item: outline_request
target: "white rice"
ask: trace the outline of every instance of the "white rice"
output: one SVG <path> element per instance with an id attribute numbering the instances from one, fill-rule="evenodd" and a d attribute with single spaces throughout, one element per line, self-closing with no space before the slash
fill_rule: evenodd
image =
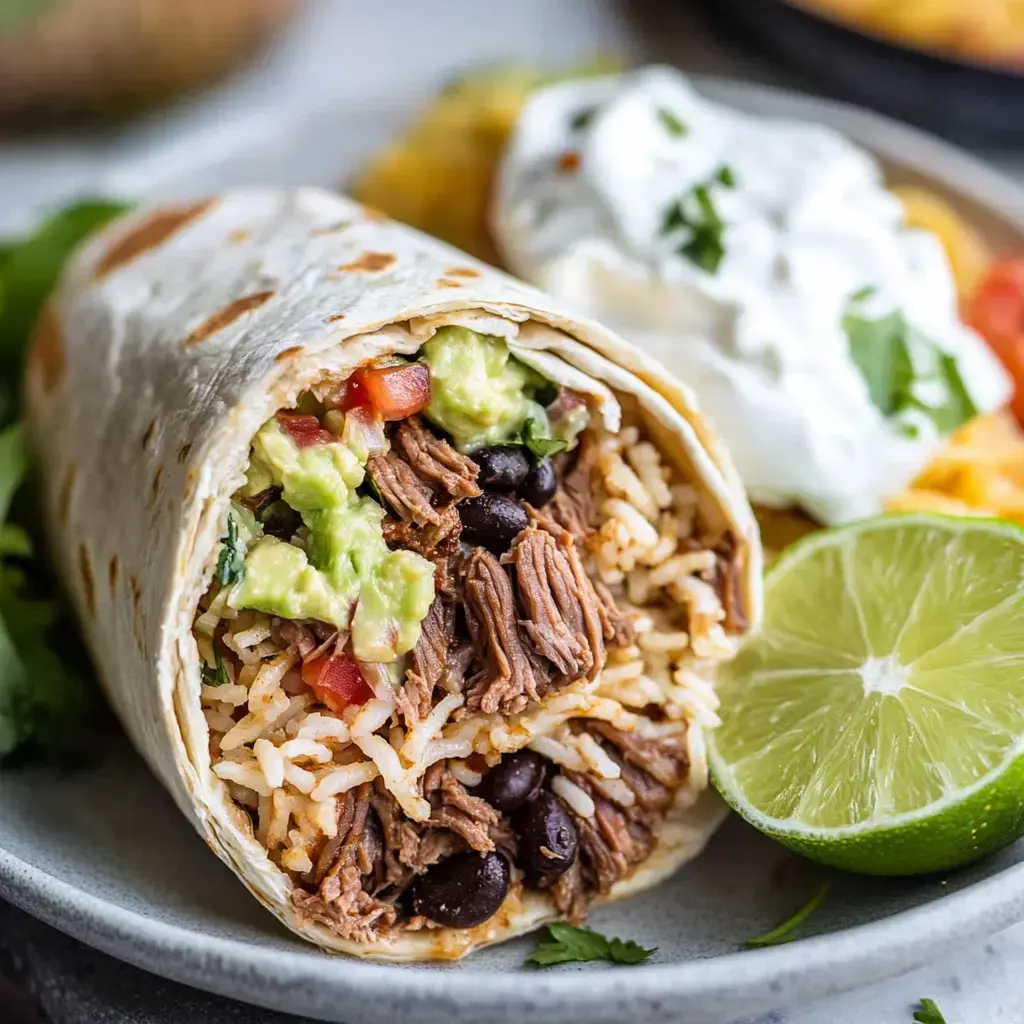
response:
<path id="1" fill-rule="evenodd" d="M 553 792 L 563 800 L 575 813 L 584 818 L 592 818 L 596 812 L 596 807 L 593 800 L 588 793 L 559 773 L 553 779 L 551 785 Z"/>
<path id="2" fill-rule="evenodd" d="M 371 761 L 366 761 L 355 764 L 347 765 L 332 770 L 322 777 L 310 794 L 311 798 L 316 801 L 322 801 L 350 790 L 366 782 L 373 781 L 380 773 L 375 763 Z"/>

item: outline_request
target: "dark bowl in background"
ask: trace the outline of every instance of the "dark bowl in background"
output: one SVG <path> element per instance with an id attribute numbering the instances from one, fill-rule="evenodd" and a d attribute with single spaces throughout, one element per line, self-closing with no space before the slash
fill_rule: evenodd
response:
<path id="1" fill-rule="evenodd" d="M 1024 144 L 1024 72 L 902 46 L 895 42 L 861 32 L 783 0 L 701 0 L 711 17 L 723 30 L 741 35 L 746 41 L 796 69 L 814 77 L 841 98 L 922 126 L 971 146 L 1002 147 Z"/>

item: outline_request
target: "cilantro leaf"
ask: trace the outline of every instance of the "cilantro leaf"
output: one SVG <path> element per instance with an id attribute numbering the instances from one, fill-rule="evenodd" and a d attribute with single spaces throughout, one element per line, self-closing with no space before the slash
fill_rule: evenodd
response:
<path id="1" fill-rule="evenodd" d="M 685 123 L 671 110 L 663 106 L 659 106 L 656 111 L 657 116 L 660 122 L 668 132 L 670 134 L 677 137 L 684 137 L 689 133 L 689 129 Z"/>
<path id="2" fill-rule="evenodd" d="M 568 448 L 568 441 L 554 438 L 546 437 L 541 434 L 541 428 L 537 421 L 531 418 L 526 421 L 522 434 L 522 443 L 530 450 L 533 455 L 539 459 L 551 456 Z"/>
<path id="3" fill-rule="evenodd" d="M 233 514 L 228 514 L 226 537 L 221 537 L 223 546 L 219 555 L 215 574 L 218 581 L 223 585 L 232 585 L 241 581 L 245 572 L 243 547 L 240 543 L 237 523 Z"/>
<path id="4" fill-rule="evenodd" d="M 842 321 L 843 329 L 847 336 L 850 355 L 866 383 L 871 401 L 887 419 L 894 419 L 909 410 L 917 410 L 929 418 L 941 435 L 947 435 L 978 414 L 978 410 L 967 390 L 955 358 L 939 349 L 932 341 L 911 326 L 899 310 L 873 321 L 848 310 Z M 915 424 L 903 422 L 896 427 L 904 436 L 916 437 L 918 432 Z M 922 390 L 928 399 L 920 397 Z"/>
<path id="5" fill-rule="evenodd" d="M 714 204 L 711 192 L 712 185 L 716 183 L 732 187 L 735 183 L 730 170 L 723 165 L 712 179 L 695 185 L 691 193 L 671 204 L 665 213 L 661 228 L 661 235 L 672 234 L 681 229 L 689 232 L 676 251 L 707 272 L 715 274 L 725 254 L 724 237 L 725 225 Z"/>
<path id="6" fill-rule="evenodd" d="M 734 170 L 728 164 L 722 164 L 716 171 L 713 177 L 716 182 L 730 189 L 736 188 L 736 179 Z"/>
<path id="7" fill-rule="evenodd" d="M 877 292 L 877 286 L 868 284 L 863 286 L 851 294 L 850 301 L 855 303 L 864 301 L 869 298 Z"/>
<path id="8" fill-rule="evenodd" d="M 573 926 L 563 922 L 554 922 L 547 926 L 552 941 L 541 942 L 526 962 L 544 966 L 576 962 L 608 961 L 621 964 L 632 965 L 644 962 L 655 952 L 655 948 L 645 949 L 632 940 L 610 939 L 591 929 Z"/>
<path id="9" fill-rule="evenodd" d="M 926 998 L 922 998 L 919 1002 L 919 1009 L 915 1010 L 913 1020 L 919 1024 L 946 1024 L 946 1020 L 936 1004 L 933 1000 Z"/>
<path id="10" fill-rule="evenodd" d="M 820 884 L 807 902 L 785 921 L 775 928 L 761 935 L 748 939 L 744 944 L 746 948 L 761 948 L 791 941 L 798 926 L 820 907 L 827 895 L 831 884 L 826 880 Z"/>
<path id="11" fill-rule="evenodd" d="M 229 684 L 231 681 L 220 652 L 214 650 L 215 667 L 212 668 L 204 662 L 201 668 L 202 683 L 209 686 L 216 687 Z"/>
<path id="12" fill-rule="evenodd" d="M 597 113 L 597 107 L 589 107 L 581 110 L 570 120 L 570 128 L 574 131 L 582 131 L 588 127 Z"/>

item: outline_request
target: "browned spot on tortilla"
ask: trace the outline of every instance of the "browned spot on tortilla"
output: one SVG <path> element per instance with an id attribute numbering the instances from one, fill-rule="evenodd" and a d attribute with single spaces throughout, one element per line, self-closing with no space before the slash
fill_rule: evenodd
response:
<path id="1" fill-rule="evenodd" d="M 365 218 L 370 221 L 379 222 L 383 222 L 389 220 L 388 215 L 378 208 L 373 206 L 364 204 L 362 208 Z"/>
<path id="2" fill-rule="evenodd" d="M 240 244 L 251 239 L 251 231 L 244 229 L 237 229 L 230 232 L 227 237 L 227 241 L 231 244 Z"/>
<path id="3" fill-rule="evenodd" d="M 269 290 L 255 293 L 238 298 L 210 316 L 191 333 L 184 343 L 188 346 L 201 342 L 218 332 L 245 313 L 261 306 L 274 296 L 274 292 Z"/>
<path id="4" fill-rule="evenodd" d="M 30 365 L 40 378 L 44 390 L 48 395 L 61 382 L 66 369 L 66 360 L 60 323 L 55 308 L 51 302 L 47 302 L 35 327 L 32 338 L 29 359 Z"/>
<path id="5" fill-rule="evenodd" d="M 116 240 L 98 262 L 94 276 L 98 281 L 114 270 L 130 262 L 143 253 L 156 248 L 164 243 L 191 221 L 197 218 L 211 206 L 213 200 L 205 200 L 182 207 L 159 210 L 134 226 L 127 234 Z"/>
<path id="6" fill-rule="evenodd" d="M 96 599 L 93 573 L 88 553 L 84 543 L 79 543 L 78 550 L 78 557 L 79 567 L 87 609 L 91 617 L 96 615 Z"/>
<path id="7" fill-rule="evenodd" d="M 153 479 L 150 491 L 149 507 L 152 507 L 158 500 L 162 484 L 163 472 L 163 466 L 158 467 Z"/>
<path id="8" fill-rule="evenodd" d="M 450 277 L 476 278 L 481 276 L 480 271 L 474 268 L 468 267 L 453 267 L 445 269 L 444 274 Z"/>
<path id="9" fill-rule="evenodd" d="M 188 458 L 192 448 L 192 443 L 184 443 L 178 451 L 177 460 L 180 465 L 185 462 Z"/>
<path id="10" fill-rule="evenodd" d="M 108 568 L 109 585 L 112 598 L 116 590 L 119 574 L 119 561 L 116 554 L 110 557 Z"/>
<path id="11" fill-rule="evenodd" d="M 331 323 L 340 321 L 345 319 L 346 314 L 336 314 L 326 318 L 326 323 Z"/>
<path id="12" fill-rule="evenodd" d="M 314 229 L 311 233 L 313 236 L 317 236 L 342 232 L 352 226 L 354 222 L 350 220 L 344 220 L 322 227 Z"/>
<path id="13" fill-rule="evenodd" d="M 337 268 L 340 272 L 380 272 L 385 270 L 396 262 L 397 258 L 394 254 L 368 251 L 350 263 L 342 265 Z"/>
<path id="14" fill-rule="evenodd" d="M 157 419 L 155 417 L 150 421 L 142 438 L 142 447 L 144 451 L 148 449 L 153 437 L 157 423 Z"/>
<path id="15" fill-rule="evenodd" d="M 441 278 L 436 283 L 436 287 L 441 288 L 459 288 L 464 286 L 463 282 Z"/>
<path id="16" fill-rule="evenodd" d="M 133 632 L 139 650 L 144 652 L 143 627 L 141 612 L 141 588 L 138 580 L 135 575 L 129 575 L 129 583 L 131 592 L 133 609 Z"/>
<path id="17" fill-rule="evenodd" d="M 194 490 L 198 478 L 198 474 L 196 469 L 193 467 L 187 470 L 185 481 L 185 497 L 187 498 L 191 496 Z"/>
<path id="18" fill-rule="evenodd" d="M 281 351 L 275 357 L 275 362 L 280 363 L 285 362 L 296 356 L 301 355 L 304 350 L 302 346 L 293 346 Z"/>
<path id="19" fill-rule="evenodd" d="M 72 494 L 77 472 L 75 465 L 72 463 L 68 465 L 61 487 L 58 498 L 58 515 L 59 521 L 63 524 L 67 524 L 69 513 Z"/>

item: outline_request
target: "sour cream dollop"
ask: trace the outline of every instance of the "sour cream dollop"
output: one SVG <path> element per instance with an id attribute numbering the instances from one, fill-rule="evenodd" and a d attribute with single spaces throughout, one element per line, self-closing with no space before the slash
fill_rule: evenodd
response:
<path id="1" fill-rule="evenodd" d="M 820 126 L 746 115 L 707 100 L 673 69 L 654 67 L 633 74 L 567 83 L 542 90 L 525 107 L 503 160 L 493 204 L 492 230 L 509 269 L 620 331 L 691 386 L 728 446 L 753 501 L 781 507 L 800 506 L 827 524 L 875 513 L 927 464 L 946 433 L 973 415 L 1002 407 L 1011 392 L 1006 375 L 983 341 L 959 321 L 952 273 L 939 241 L 928 233 L 904 228 L 899 201 L 887 191 L 876 160 L 840 135 Z"/>

